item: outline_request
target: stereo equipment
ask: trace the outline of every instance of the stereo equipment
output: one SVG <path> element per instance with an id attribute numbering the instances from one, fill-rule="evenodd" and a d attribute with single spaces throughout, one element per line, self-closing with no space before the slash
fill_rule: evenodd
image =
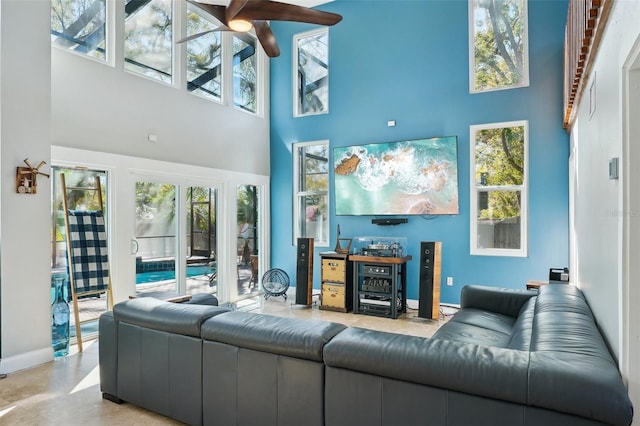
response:
<path id="1" fill-rule="evenodd" d="M 362 248 L 360 254 L 364 256 L 381 257 L 403 257 L 403 248 L 400 244 L 396 242 L 387 244 L 378 242 L 376 243 L 373 242 Z"/>
<path id="2" fill-rule="evenodd" d="M 392 270 L 391 266 L 364 264 L 362 267 L 362 272 L 365 274 L 369 274 L 385 276 L 391 276 L 391 270 Z"/>
<path id="3" fill-rule="evenodd" d="M 568 282 L 569 280 L 569 269 L 565 267 L 566 268 L 551 268 L 549 272 L 549 281 L 557 281 Z"/>
<path id="4" fill-rule="evenodd" d="M 296 279 L 296 290 L 295 303 L 302 305 L 311 305 L 312 301 L 313 283 L 313 266 L 314 244 L 314 238 L 297 238 L 297 256 Z"/>
<path id="5" fill-rule="evenodd" d="M 382 218 L 378 219 L 372 219 L 372 224 L 383 226 L 395 225 L 408 223 L 408 219 L 404 218 Z"/>
<path id="6" fill-rule="evenodd" d="M 442 242 L 421 242 L 420 246 L 419 281 L 419 309 L 418 316 L 422 318 L 433 319 L 439 319 L 441 275 L 441 262 Z"/>

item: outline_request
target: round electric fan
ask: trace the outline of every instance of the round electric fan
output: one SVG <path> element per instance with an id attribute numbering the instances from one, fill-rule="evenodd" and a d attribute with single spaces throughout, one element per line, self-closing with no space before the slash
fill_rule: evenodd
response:
<path id="1" fill-rule="evenodd" d="M 275 268 L 266 271 L 262 278 L 262 287 L 264 291 L 264 296 L 265 300 L 272 296 L 276 297 L 279 296 L 283 296 L 286 301 L 287 297 L 286 292 L 290 285 L 290 280 L 288 274 L 283 270 Z"/>

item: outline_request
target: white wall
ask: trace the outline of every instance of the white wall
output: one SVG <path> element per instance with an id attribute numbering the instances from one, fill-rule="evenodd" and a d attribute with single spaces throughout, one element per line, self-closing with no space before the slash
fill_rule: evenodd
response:
<path id="1" fill-rule="evenodd" d="M 185 92 L 183 83 L 172 87 L 124 72 L 121 57 L 122 35 L 117 35 L 114 67 L 50 47 L 50 0 L 0 0 L 0 170 L 2 174 L 0 198 L 0 372 L 11 372 L 52 360 L 50 315 L 50 182 L 41 175 L 38 195 L 17 195 L 15 191 L 15 168 L 27 157 L 36 162 L 43 160 L 50 162 L 52 144 L 58 161 L 105 165 L 114 169 L 115 187 L 127 184 L 132 169 L 143 168 L 152 172 L 180 173 L 185 180 L 215 180 L 231 187 L 237 183 L 261 185 L 268 189 L 269 163 L 269 103 L 265 102 L 258 116 L 204 100 Z M 120 258 L 116 277 L 127 276 L 128 233 L 126 228 L 118 229 L 116 219 L 113 230 L 116 241 L 114 261 Z M 259 66 L 264 81 L 262 96 L 268 100 L 269 65 L 263 56 Z M 117 283 L 116 289 L 118 301 L 130 294 L 127 284 Z M 124 2 L 112 0 L 108 4 L 116 7 L 115 16 L 122 16 Z M 158 136 L 158 143 L 148 142 L 150 132 Z M 262 252 L 268 257 L 268 239 Z M 167 161 L 149 162 L 142 158 Z M 183 54 L 179 45 L 175 51 Z"/>
<path id="2" fill-rule="evenodd" d="M 52 110 L 52 145 L 92 150 L 265 175 L 269 174 L 269 112 L 268 93 L 269 69 L 267 60 L 259 60 L 259 71 L 264 79 L 262 96 L 264 101 L 258 117 L 227 105 L 221 105 L 188 93 L 180 77 L 182 69 L 176 66 L 177 88 L 124 71 L 122 31 L 115 30 L 114 66 L 87 59 L 54 47 L 51 52 Z M 121 29 L 124 10 L 124 1 L 112 1 L 115 8 L 115 21 Z M 175 44 L 176 57 L 184 55 L 183 44 Z M 152 133 L 158 136 L 158 142 L 150 143 L 147 136 Z M 225 64 L 225 70 L 229 82 L 231 64 Z M 174 4 L 184 6 L 183 1 Z"/>
<path id="3" fill-rule="evenodd" d="M 50 60 L 49 35 L 50 7 L 47 1 L 1 0 L 0 5 L 0 213 L 0 293 L 0 330 L 1 356 L 0 371 L 13 371 L 52 359 L 50 303 L 50 181 L 44 176 L 38 176 L 38 194 L 16 194 L 16 166 L 24 166 L 23 159 L 28 158 L 35 166 L 42 160 L 50 163 L 50 80 L 49 76 Z M 49 166 L 44 166 L 41 171 L 48 172 Z"/>
<path id="4" fill-rule="evenodd" d="M 640 406 L 639 386 L 637 372 L 629 373 L 624 366 L 637 363 L 640 356 L 636 344 L 631 346 L 623 331 L 629 327 L 637 333 L 638 327 L 637 300 L 627 301 L 630 286 L 635 289 L 639 284 L 636 276 L 629 280 L 629 263 L 625 263 L 625 240 L 640 238 L 640 235 L 628 235 L 628 221 L 638 222 L 640 215 L 631 211 L 625 198 L 624 185 L 630 183 L 638 195 L 637 184 L 629 181 L 625 163 L 636 167 L 638 159 L 632 160 L 625 158 L 628 120 L 637 123 L 638 117 L 625 118 L 625 102 L 627 89 L 624 84 L 625 65 L 633 52 L 637 52 L 640 41 L 640 2 L 633 0 L 615 1 L 604 37 L 588 80 L 583 98 L 578 108 L 576 121 L 571 131 L 575 175 L 573 179 L 573 220 L 575 232 L 572 236 L 572 243 L 577 259 L 572 267 L 576 273 L 573 277 L 584 292 L 606 338 L 621 364 L 623 374 L 630 384 L 630 394 L 635 405 Z M 608 176 L 608 162 L 615 157 L 620 159 L 620 180 L 611 180 Z M 631 312 L 627 313 L 622 309 L 625 303 L 631 304 Z M 635 146 L 639 143 L 637 133 L 634 139 L 628 141 Z M 639 259 L 635 258 L 627 261 L 637 263 Z"/>

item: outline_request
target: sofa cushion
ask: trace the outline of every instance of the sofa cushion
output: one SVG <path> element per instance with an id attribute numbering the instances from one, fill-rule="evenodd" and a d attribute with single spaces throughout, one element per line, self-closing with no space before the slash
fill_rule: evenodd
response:
<path id="1" fill-rule="evenodd" d="M 234 311 L 208 319 L 202 326 L 202 337 L 206 340 L 215 341 L 248 349 L 317 361 L 323 361 L 323 347 L 329 341 L 347 327 L 342 324 L 323 321 L 279 317 L 261 314 L 255 314 L 238 311 Z"/>
<path id="2" fill-rule="evenodd" d="M 533 326 L 533 322 L 535 315 L 535 308 L 537 299 L 536 297 L 532 297 L 523 305 L 516 321 L 513 326 L 510 340 L 507 346 L 510 349 L 530 351 L 531 338 Z"/>
<path id="3" fill-rule="evenodd" d="M 450 340 L 494 347 L 507 347 L 511 339 L 511 334 L 516 318 L 493 312 L 470 308 L 466 308 L 461 310 L 439 329 L 432 337 L 444 340 Z"/>
<path id="4" fill-rule="evenodd" d="M 113 313 L 115 321 L 121 321 L 135 325 L 156 330 L 196 337 L 200 337 L 200 327 L 206 319 L 229 311 L 229 309 L 215 306 L 173 303 L 148 297 L 127 300 L 114 305 Z"/>
<path id="5" fill-rule="evenodd" d="M 472 285 L 466 286 L 462 289 L 461 309 L 431 337 L 432 338 L 470 343 L 478 345 L 523 350 L 529 350 L 533 318 L 535 314 L 536 293 L 531 291 L 496 288 Z"/>
<path id="6" fill-rule="evenodd" d="M 519 315 L 523 305 L 531 298 L 537 295 L 537 292 L 527 290 L 500 288 L 475 285 L 466 285 L 461 291 L 461 309 L 473 308 L 497 313 L 515 318 Z"/>
<path id="7" fill-rule="evenodd" d="M 326 366 L 356 371 L 399 380 L 453 390 L 518 403 L 527 403 L 527 389 L 529 353 L 525 352 L 432 338 L 425 338 L 351 327 L 340 333 L 325 346 L 324 357 Z"/>

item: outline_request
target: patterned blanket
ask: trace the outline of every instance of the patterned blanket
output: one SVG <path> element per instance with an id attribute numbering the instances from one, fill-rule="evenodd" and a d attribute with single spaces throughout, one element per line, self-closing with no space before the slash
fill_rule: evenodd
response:
<path id="1" fill-rule="evenodd" d="M 72 256 L 72 261 L 71 265 L 73 273 L 76 294 L 93 293 L 107 290 L 109 282 L 109 272 L 107 238 L 104 218 L 102 211 L 87 211 L 69 210 L 69 227 Z"/>

